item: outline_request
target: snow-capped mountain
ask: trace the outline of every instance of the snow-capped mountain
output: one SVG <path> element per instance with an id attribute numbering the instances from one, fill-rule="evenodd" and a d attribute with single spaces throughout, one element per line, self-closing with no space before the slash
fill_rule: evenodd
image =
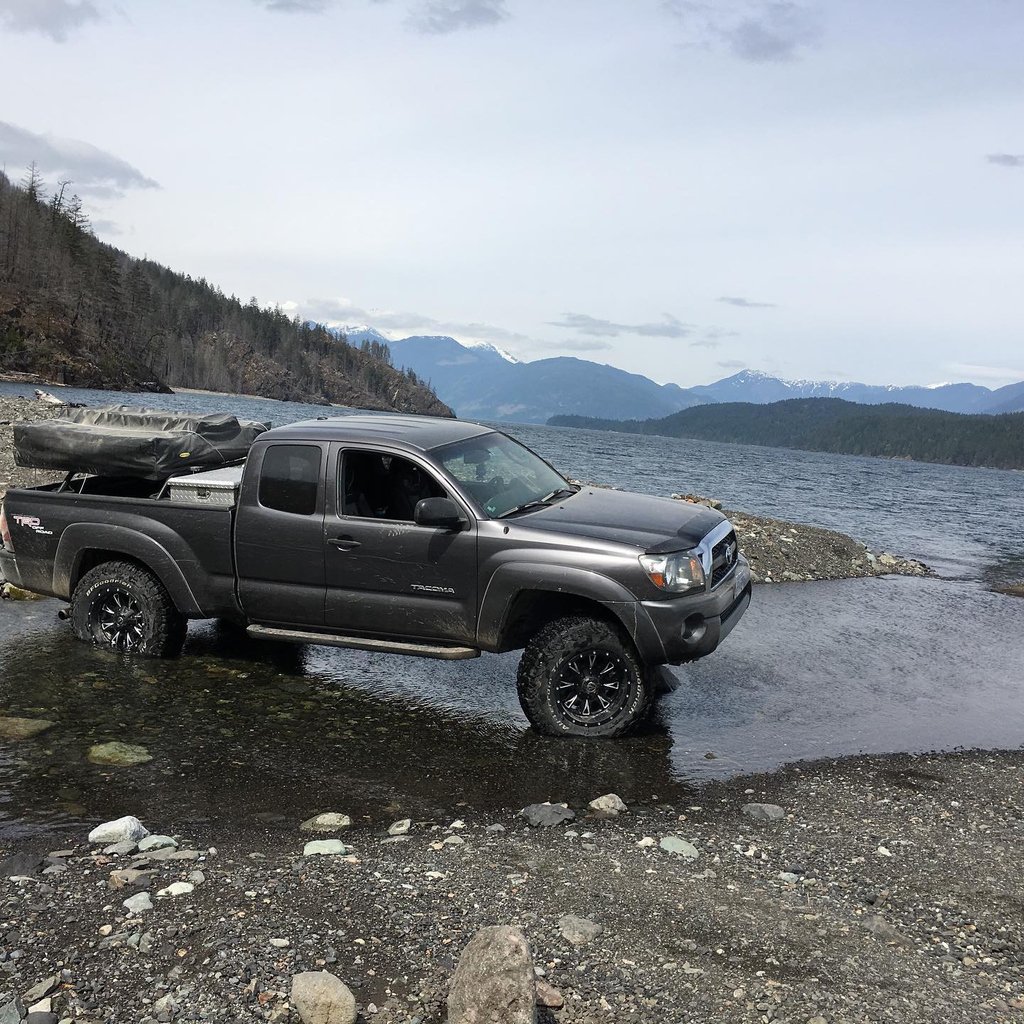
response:
<path id="1" fill-rule="evenodd" d="M 694 387 L 691 391 L 712 402 L 749 402 L 760 404 L 796 398 L 839 398 L 862 404 L 896 403 L 955 412 L 988 412 L 995 392 L 982 386 L 968 383 L 950 383 L 928 386 L 869 385 L 856 382 L 846 382 L 782 379 L 757 370 L 744 370 L 734 375 L 709 385 Z"/>
<path id="2" fill-rule="evenodd" d="M 332 328 L 333 333 L 353 344 L 371 341 L 388 345 L 395 366 L 408 368 L 433 386 L 438 396 L 463 417 L 498 421 L 542 423 L 557 414 L 616 419 L 657 419 L 696 405 L 731 402 L 761 404 L 800 398 L 838 398 L 861 404 L 892 403 L 964 413 L 999 413 L 1024 411 L 1024 381 L 994 390 L 970 383 L 947 383 L 919 386 L 875 385 L 851 382 L 786 379 L 749 368 L 708 385 L 684 388 L 673 383 L 662 385 L 646 377 L 603 364 L 572 357 L 557 357 L 525 362 L 488 342 L 461 342 L 447 336 L 414 336 L 394 341 L 373 325 L 353 324 Z"/>

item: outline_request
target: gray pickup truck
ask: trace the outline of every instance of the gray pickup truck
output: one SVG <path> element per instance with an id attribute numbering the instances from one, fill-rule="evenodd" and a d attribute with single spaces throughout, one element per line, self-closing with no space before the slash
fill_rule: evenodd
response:
<path id="1" fill-rule="evenodd" d="M 425 417 L 355 414 L 292 424 L 261 433 L 241 466 L 171 479 L 167 487 L 128 477 L 70 476 L 61 484 L 8 491 L 0 516 L 0 573 L 18 587 L 71 602 L 65 616 L 82 640 L 138 654 L 167 658 L 181 653 L 188 619 L 219 618 L 233 621 L 258 638 L 452 659 L 525 648 L 518 671 L 518 694 L 527 717 L 542 733 L 578 736 L 620 736 L 646 717 L 656 696 L 651 667 L 689 662 L 713 652 L 750 604 L 751 576 L 730 522 L 716 510 L 674 500 L 571 484 L 538 455 L 501 432 L 469 422 Z"/>

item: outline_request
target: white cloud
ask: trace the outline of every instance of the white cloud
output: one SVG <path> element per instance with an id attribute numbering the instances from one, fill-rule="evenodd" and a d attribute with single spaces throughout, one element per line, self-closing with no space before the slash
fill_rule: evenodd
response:
<path id="1" fill-rule="evenodd" d="M 57 42 L 65 42 L 70 33 L 90 22 L 101 20 L 102 16 L 94 4 L 87 0 L 20 0 L 0 0 L 0 25 L 14 32 L 39 32 Z"/>

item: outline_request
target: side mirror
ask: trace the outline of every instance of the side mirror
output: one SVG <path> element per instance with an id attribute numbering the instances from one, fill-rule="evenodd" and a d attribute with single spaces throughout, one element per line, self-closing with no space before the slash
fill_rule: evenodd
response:
<path id="1" fill-rule="evenodd" d="M 414 511 L 414 521 L 417 525 L 456 530 L 460 528 L 466 521 L 458 505 L 451 499 L 443 497 L 421 499 L 416 505 Z"/>

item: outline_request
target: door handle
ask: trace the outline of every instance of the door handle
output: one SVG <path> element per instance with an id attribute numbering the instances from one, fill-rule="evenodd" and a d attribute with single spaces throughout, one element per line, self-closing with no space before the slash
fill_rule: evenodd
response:
<path id="1" fill-rule="evenodd" d="M 360 546 L 360 542 L 351 538 L 338 537 L 329 539 L 328 543 L 333 546 L 341 550 L 350 550 Z"/>

